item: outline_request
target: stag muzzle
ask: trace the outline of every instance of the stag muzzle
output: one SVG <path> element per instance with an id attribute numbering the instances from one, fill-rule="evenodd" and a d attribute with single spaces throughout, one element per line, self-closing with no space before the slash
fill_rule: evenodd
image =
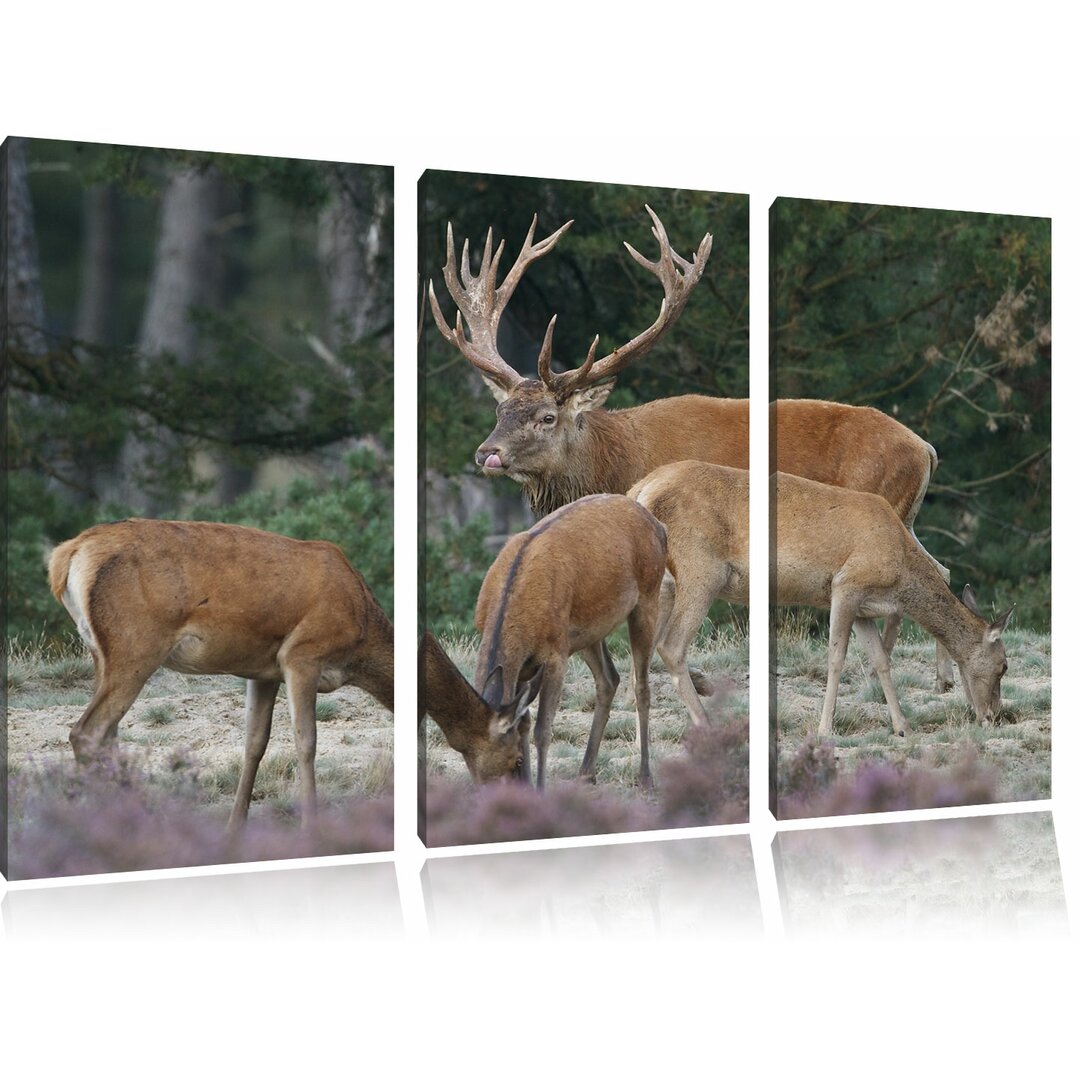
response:
<path id="1" fill-rule="evenodd" d="M 486 442 L 479 447 L 475 454 L 475 462 L 482 470 L 485 475 L 494 475 L 505 474 L 508 469 L 505 460 L 505 452 L 500 446 Z"/>

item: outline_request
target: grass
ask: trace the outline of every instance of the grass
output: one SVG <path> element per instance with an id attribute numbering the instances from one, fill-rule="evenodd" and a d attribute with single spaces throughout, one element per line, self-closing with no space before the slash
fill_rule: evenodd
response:
<path id="1" fill-rule="evenodd" d="M 852 775 L 862 766 L 876 762 L 902 768 L 917 766 L 952 768 L 967 753 L 974 752 L 977 760 L 995 770 L 997 801 L 1015 801 L 1049 796 L 1051 735 L 1050 636 L 1025 630 L 1008 630 L 1003 638 L 1010 668 L 1002 683 L 1002 708 L 993 727 L 977 725 L 958 679 L 954 690 L 941 696 L 934 689 L 935 642 L 927 635 L 906 625 L 892 656 L 893 681 L 912 732 L 908 738 L 895 737 L 880 685 L 870 678 L 869 658 L 852 638 L 839 687 L 832 743 L 840 775 Z M 775 645 L 775 712 L 782 768 L 792 761 L 801 746 L 816 735 L 825 690 L 827 641 L 815 619 L 798 616 L 802 611 L 784 611 L 773 621 L 778 629 Z"/>
<path id="2" fill-rule="evenodd" d="M 193 833 L 203 828 L 190 817 L 195 812 L 207 814 L 206 834 L 222 830 L 237 788 L 243 756 L 245 681 L 231 676 L 189 676 L 161 670 L 152 677 L 118 727 L 117 738 L 125 763 L 124 775 L 136 780 L 150 812 L 161 799 L 175 799 Z M 10 820 L 25 822 L 24 834 L 33 832 L 31 812 L 64 818 L 72 834 L 84 826 L 48 804 L 69 784 L 79 785 L 81 769 L 74 764 L 67 733 L 90 699 L 94 682 L 93 662 L 76 637 L 58 645 L 32 639 L 8 641 L 7 659 L 9 774 L 20 779 L 10 787 Z M 317 701 L 318 738 L 316 776 L 320 810 L 335 811 L 364 798 L 386 799 L 392 789 L 392 717 L 359 689 L 347 688 Z M 276 702 L 270 745 L 258 773 L 252 803 L 252 821 L 266 816 L 296 828 L 297 767 L 287 703 L 282 692 Z M 214 863 L 227 858 L 219 853 L 186 863 Z M 26 855 L 24 879 L 38 874 L 29 867 L 34 859 Z M 156 851 L 160 864 L 171 863 L 167 851 Z M 94 840 L 108 846 L 112 840 L 100 833 Z"/>

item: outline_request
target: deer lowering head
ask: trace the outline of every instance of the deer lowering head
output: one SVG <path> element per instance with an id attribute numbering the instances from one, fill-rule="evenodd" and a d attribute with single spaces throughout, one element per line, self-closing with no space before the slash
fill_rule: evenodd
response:
<path id="1" fill-rule="evenodd" d="M 247 680 L 246 738 L 243 765 L 229 824 L 233 832 L 246 818 L 258 767 L 268 745 L 275 696 L 284 681 L 294 730 L 304 824 L 315 820 L 316 694 L 352 684 L 363 688 L 393 711 L 393 630 L 368 587 L 337 546 L 322 541 L 300 541 L 250 528 L 217 523 L 131 519 L 93 527 L 54 549 L 49 562 L 50 588 L 71 616 L 94 659 L 95 689 L 91 701 L 70 732 L 70 743 L 80 764 L 94 760 L 115 745 L 118 724 L 152 674 L 161 666 L 187 674 L 232 674 Z"/>
<path id="2" fill-rule="evenodd" d="M 421 699 L 420 718 L 428 714 L 442 730 L 450 747 L 461 754 L 473 781 L 482 784 L 508 778 L 523 779 L 523 754 L 521 744 L 529 729 L 529 705 L 539 691 L 541 677 L 539 673 L 521 686 L 505 704 L 499 698 L 492 704 L 486 698 L 501 694 L 501 686 L 485 685 L 485 692 L 479 692 L 472 688 L 429 631 L 424 635 L 421 645 Z"/>
<path id="3" fill-rule="evenodd" d="M 548 324 L 538 358 L 536 380 L 521 375 L 499 353 L 497 337 L 500 320 L 527 267 L 551 251 L 573 221 L 534 244 L 535 215 L 519 255 L 499 285 L 496 280 L 505 242 L 492 252 L 492 232 L 489 228 L 478 273 L 472 274 L 467 240 L 458 267 L 452 228 L 448 225 L 444 281 L 458 312 L 452 328 L 443 316 L 433 285 L 429 281 L 429 301 L 438 331 L 476 367 L 497 400 L 497 426 L 476 451 L 476 462 L 486 476 L 506 475 L 524 486 L 535 509 L 541 514 L 588 493 L 624 492 L 639 475 L 623 478 L 625 432 L 598 430 L 592 420 L 602 413 L 601 407 L 613 387 L 615 376 L 659 341 L 678 318 L 701 277 L 711 249 L 712 235 L 705 234 L 691 263 L 676 253 L 658 216 L 646 206 L 660 250 L 658 261 L 652 263 L 628 244 L 624 245 L 636 262 L 659 279 L 664 293 L 657 317 L 647 330 L 598 359 L 599 335 L 595 337 L 581 366 L 561 372 L 552 371 L 554 314 Z"/>

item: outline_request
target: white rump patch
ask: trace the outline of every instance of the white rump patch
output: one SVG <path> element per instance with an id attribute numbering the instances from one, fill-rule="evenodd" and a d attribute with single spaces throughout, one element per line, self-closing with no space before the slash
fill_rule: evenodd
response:
<path id="1" fill-rule="evenodd" d="M 70 562 L 66 584 L 61 600 L 75 624 L 79 635 L 93 652 L 101 653 L 86 614 L 88 607 L 88 581 L 86 580 L 85 557 L 82 551 L 77 551 Z"/>

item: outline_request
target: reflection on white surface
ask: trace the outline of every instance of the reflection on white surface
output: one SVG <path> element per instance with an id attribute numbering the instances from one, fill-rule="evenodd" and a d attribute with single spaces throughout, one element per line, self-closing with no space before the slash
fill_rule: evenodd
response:
<path id="1" fill-rule="evenodd" d="M 438 939 L 595 935 L 625 937 L 698 935 L 721 936 L 761 934 L 762 924 L 750 839 L 743 835 L 729 837 L 665 841 L 429 859 L 422 875 L 429 928 Z"/>
<path id="2" fill-rule="evenodd" d="M 878 936 L 937 936 L 964 937 L 1067 934 L 1066 906 L 1051 812 L 1035 813 L 783 832 L 776 836 L 774 855 L 785 927 L 789 935 L 865 932 Z"/>
<path id="3" fill-rule="evenodd" d="M 113 939 L 158 941 L 163 937 L 204 939 L 214 937 L 243 941 L 320 938 L 344 941 L 402 935 L 402 916 L 393 864 L 383 863 L 274 870 L 244 873 L 8 891 L 0 908 L 7 939 L 20 944 Z"/>

